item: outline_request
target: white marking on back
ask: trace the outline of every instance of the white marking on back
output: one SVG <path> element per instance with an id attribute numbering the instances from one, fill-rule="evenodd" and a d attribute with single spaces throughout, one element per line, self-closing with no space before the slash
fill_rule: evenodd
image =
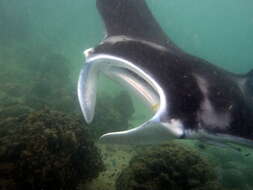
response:
<path id="1" fill-rule="evenodd" d="M 201 123 L 205 125 L 205 126 L 218 128 L 223 129 L 229 126 L 231 121 L 231 117 L 229 112 L 217 112 L 211 103 L 209 97 L 208 98 L 209 94 L 208 87 L 209 87 L 208 83 L 204 77 L 198 75 L 194 75 L 196 79 L 200 89 L 203 94 L 204 98 L 200 106 L 200 110 L 198 113 L 198 119 L 200 122 Z"/>
<path id="2" fill-rule="evenodd" d="M 156 49 L 158 49 L 162 51 L 169 51 L 169 49 L 161 45 L 159 45 L 150 41 L 143 40 L 129 37 L 124 35 L 120 35 L 116 36 L 112 36 L 107 38 L 103 41 L 102 40 L 102 44 L 105 43 L 109 43 L 114 44 L 120 42 L 128 42 L 133 41 L 131 42 L 136 42 L 147 45 Z"/>

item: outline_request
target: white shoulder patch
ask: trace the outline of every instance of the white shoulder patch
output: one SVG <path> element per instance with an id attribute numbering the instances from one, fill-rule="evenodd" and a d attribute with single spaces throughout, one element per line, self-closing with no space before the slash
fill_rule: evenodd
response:
<path id="1" fill-rule="evenodd" d="M 215 126 L 216 128 L 220 128 L 224 129 L 224 127 L 228 127 L 229 126 L 231 121 L 231 117 L 229 112 L 219 112 L 216 110 L 215 109 L 211 103 L 208 96 L 209 94 L 209 89 L 208 91 L 209 86 L 208 83 L 204 77 L 198 75 L 194 75 L 196 79 L 200 89 L 203 94 L 204 98 L 202 102 L 201 101 L 200 109 L 198 113 L 198 119 L 200 122 L 201 123 L 207 126 Z"/>

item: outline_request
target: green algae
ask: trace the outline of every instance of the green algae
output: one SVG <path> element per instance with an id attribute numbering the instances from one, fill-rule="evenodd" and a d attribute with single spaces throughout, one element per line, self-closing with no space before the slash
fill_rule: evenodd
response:
<path id="1" fill-rule="evenodd" d="M 211 190 L 226 190 L 220 183 L 212 164 L 195 150 L 191 148 L 186 148 L 178 143 L 169 143 L 171 144 L 149 147 L 142 147 L 137 156 L 133 157 L 129 165 L 121 174 L 117 180 L 116 189 L 119 190 L 163 190 L 202 190 L 206 189 Z"/>
<path id="2" fill-rule="evenodd" d="M 0 122 L 0 142 L 1 146 L 0 153 L 0 177 L 1 175 L 0 185 L 1 189 L 20 190 L 40 190 L 44 189 L 51 190 L 67 190 L 76 189 L 81 181 L 84 182 L 92 179 L 98 176 L 99 172 L 103 170 L 104 168 L 99 152 L 90 136 L 86 127 L 78 118 L 71 117 L 63 113 L 47 110 L 33 112 L 17 117 L 10 117 Z"/>

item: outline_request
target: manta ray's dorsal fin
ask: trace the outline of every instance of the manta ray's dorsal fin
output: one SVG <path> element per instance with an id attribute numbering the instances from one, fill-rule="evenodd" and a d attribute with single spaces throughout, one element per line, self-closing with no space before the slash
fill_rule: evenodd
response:
<path id="1" fill-rule="evenodd" d="M 106 29 L 107 35 L 106 33 L 106 38 L 110 38 L 114 36 L 123 36 L 139 40 L 146 41 L 168 48 L 172 51 L 180 52 L 182 51 L 173 44 L 169 39 L 156 20 L 149 9 L 148 6 L 144 0 L 97 0 L 97 8 L 104 22 Z"/>

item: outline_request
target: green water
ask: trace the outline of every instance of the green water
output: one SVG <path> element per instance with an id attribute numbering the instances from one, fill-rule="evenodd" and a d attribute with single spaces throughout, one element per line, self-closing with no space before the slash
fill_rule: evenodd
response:
<path id="1" fill-rule="evenodd" d="M 178 46 L 189 52 L 207 59 L 211 62 L 225 67 L 233 71 L 242 72 L 246 72 L 251 66 L 253 58 L 252 54 L 253 42 L 252 36 L 253 30 L 253 16 L 251 12 L 253 6 L 252 1 L 248 0 L 243 2 L 235 1 L 214 1 L 208 0 L 204 1 L 190 0 L 192 1 L 178 0 L 180 1 L 171 0 L 167 2 L 151 0 L 148 2 L 154 14 L 171 39 L 176 42 Z M 41 2 L 28 0 L 23 2 L 12 0 L 13 1 L 1 0 L 1 12 L 6 15 L 1 23 L 1 27 L 5 32 L 10 30 L 10 41 L 16 41 L 15 38 L 25 36 L 25 39 L 18 40 L 22 45 L 27 48 L 41 44 L 47 45 L 62 53 L 66 56 L 71 57 L 73 67 L 79 67 L 83 58 L 81 54 L 84 49 L 91 47 L 98 43 L 104 35 L 103 25 L 95 7 L 95 1 L 91 0 L 81 1 L 48 1 Z M 8 26 L 13 24 L 18 26 Z"/>
<path id="2" fill-rule="evenodd" d="M 54 109 L 71 114 L 81 114 L 76 99 L 76 86 L 78 75 L 84 61 L 83 51 L 98 44 L 104 36 L 105 32 L 102 21 L 96 9 L 95 0 L 45 0 L 41 1 L 35 0 L 0 0 L 0 110 L 0 115 L 10 105 L 19 104 L 31 106 L 33 110 L 41 109 L 46 104 L 50 109 Z M 205 59 L 230 71 L 238 73 L 245 73 L 253 68 L 253 1 L 249 0 L 240 1 L 232 0 L 148 0 L 147 2 L 154 15 L 170 38 L 181 48 L 190 53 Z M 237 189 L 253 190 L 252 177 L 253 154 L 246 157 L 242 154 L 226 148 L 225 152 L 212 147 L 204 150 L 200 150 L 203 154 L 221 165 L 218 172 L 227 187 L 232 188 L 235 184 Z M 142 123 L 151 115 L 135 96 L 131 95 L 135 112 L 129 120 L 128 127 L 133 127 Z M 119 85 L 103 77 L 99 84 L 99 92 L 100 98 L 104 95 L 115 96 L 121 93 L 122 89 Z M 185 142 L 196 148 L 198 144 Z M 50 72 L 50 78 L 45 80 L 44 75 L 48 77 Z M 252 150 L 245 149 L 246 154 Z M 1 175 L 0 177 L 0 188 L 1 186 Z M 54 89 L 64 89 L 56 91 Z M 228 161 L 227 165 L 223 164 Z"/>
<path id="3" fill-rule="evenodd" d="M 253 2 L 249 0 L 243 1 L 244 2 L 234 0 L 230 1 L 207 0 L 203 1 L 194 0 L 188 1 L 183 0 L 175 1 L 167 1 L 168 3 L 152 0 L 154 1 L 150 1 L 150 5 L 167 34 L 175 41 L 178 46 L 191 53 L 206 59 L 212 63 L 219 65 L 233 72 L 246 72 L 253 67 L 252 48 L 253 50 L 253 40 L 252 36 L 253 30 L 253 16 L 252 12 Z"/>

